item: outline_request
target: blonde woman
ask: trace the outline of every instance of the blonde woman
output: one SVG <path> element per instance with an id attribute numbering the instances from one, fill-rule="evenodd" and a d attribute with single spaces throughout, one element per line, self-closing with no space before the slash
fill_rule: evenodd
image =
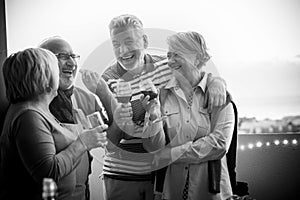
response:
<path id="1" fill-rule="evenodd" d="M 161 97 L 162 114 L 166 116 L 165 130 L 169 140 L 168 145 L 156 155 L 155 162 L 162 167 L 169 164 L 166 172 L 162 197 L 163 199 L 180 200 L 185 199 L 196 200 L 201 199 L 210 200 L 222 200 L 230 197 L 232 193 L 225 155 L 231 142 L 234 125 L 234 110 L 228 97 L 225 105 L 213 108 L 211 114 L 205 107 L 204 97 L 208 86 L 207 81 L 207 75 L 202 69 L 206 62 L 210 59 L 204 39 L 199 33 L 193 32 L 182 32 L 168 37 L 168 63 L 174 76 L 161 91 Z M 220 187 L 210 188 L 209 171 L 209 162 L 215 160 L 219 160 L 220 173 L 220 177 L 212 177 Z"/>
<path id="2" fill-rule="evenodd" d="M 42 199 L 42 182 L 43 178 L 48 177 L 53 178 L 58 186 L 58 195 L 57 199 L 72 199 L 73 192 L 75 191 L 76 179 L 79 164 L 83 156 L 90 150 L 94 148 L 103 146 L 106 141 L 106 131 L 107 125 L 101 126 L 81 132 L 75 133 L 69 131 L 61 125 L 49 111 L 49 104 L 56 95 L 59 84 L 59 71 L 58 62 L 56 56 L 48 50 L 37 48 L 30 48 L 13 54 L 7 58 L 3 66 L 3 71 L 7 98 L 11 103 L 6 116 L 3 129 L 0 138 L 0 199 Z"/>

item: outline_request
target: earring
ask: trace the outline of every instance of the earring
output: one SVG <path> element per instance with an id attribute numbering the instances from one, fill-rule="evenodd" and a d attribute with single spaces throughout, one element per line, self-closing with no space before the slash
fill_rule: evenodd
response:
<path id="1" fill-rule="evenodd" d="M 194 66 L 197 68 L 199 67 L 197 66 L 201 63 L 200 62 L 198 58 L 196 58 L 194 62 Z"/>
<path id="2" fill-rule="evenodd" d="M 47 93 L 50 93 L 52 90 L 53 89 L 49 86 L 47 86 L 46 89 Z"/>

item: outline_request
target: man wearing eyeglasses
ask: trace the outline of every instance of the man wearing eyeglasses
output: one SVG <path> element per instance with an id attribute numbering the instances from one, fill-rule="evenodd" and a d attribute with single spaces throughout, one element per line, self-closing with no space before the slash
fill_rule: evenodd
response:
<path id="1" fill-rule="evenodd" d="M 74 85 L 78 68 L 77 62 L 80 57 L 79 55 L 73 53 L 71 45 L 66 41 L 58 37 L 52 37 L 42 42 L 39 47 L 49 50 L 57 56 L 60 71 L 59 76 L 59 84 L 58 95 L 54 98 L 49 107 L 52 114 L 62 123 L 66 125 L 75 125 L 82 124 L 82 121 L 78 121 L 74 112 L 82 112 L 86 116 L 97 111 L 99 111 L 104 122 L 107 124 L 107 120 L 103 111 L 102 105 L 98 97 L 93 94 L 75 86 Z M 76 169 L 76 175 L 71 182 L 70 186 L 75 185 L 74 191 L 70 197 L 70 199 L 89 199 L 90 194 L 89 192 L 88 177 L 91 172 L 91 166 L 92 156 L 87 151 L 80 161 L 78 161 L 78 165 Z M 106 132 L 110 132 L 113 128 L 111 125 Z"/>
<path id="2" fill-rule="evenodd" d="M 54 54 L 57 56 L 60 66 L 60 84 L 62 88 L 63 89 L 67 89 L 71 86 L 73 85 L 74 81 L 77 71 L 77 60 L 79 60 L 80 56 L 76 54 L 71 53 L 61 52 L 62 53 L 58 53 Z"/>

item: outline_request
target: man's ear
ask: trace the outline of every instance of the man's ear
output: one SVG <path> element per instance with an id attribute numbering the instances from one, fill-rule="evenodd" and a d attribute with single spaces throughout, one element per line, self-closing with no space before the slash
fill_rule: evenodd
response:
<path id="1" fill-rule="evenodd" d="M 144 34 L 143 37 L 144 45 L 144 49 L 147 49 L 148 47 L 148 39 L 147 35 Z"/>

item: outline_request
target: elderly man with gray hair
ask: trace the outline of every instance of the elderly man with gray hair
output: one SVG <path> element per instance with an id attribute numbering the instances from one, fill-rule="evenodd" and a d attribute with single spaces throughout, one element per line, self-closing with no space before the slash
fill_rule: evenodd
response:
<path id="1" fill-rule="evenodd" d="M 109 149 L 110 153 L 106 154 L 104 161 L 105 161 L 103 170 L 107 199 L 111 199 L 116 200 L 120 199 L 143 200 L 154 199 L 154 181 L 152 161 L 151 152 L 162 148 L 165 144 L 165 138 L 162 129 L 163 122 L 151 123 L 152 134 L 148 137 L 141 134 L 146 123 L 156 121 L 162 116 L 158 108 L 156 113 L 150 117 L 146 115 L 145 109 L 142 105 L 142 102 L 147 102 L 151 97 L 142 95 L 141 81 L 149 80 L 159 89 L 164 87 L 172 77 L 172 73 L 167 63 L 166 56 L 156 55 L 150 55 L 145 52 L 148 46 L 148 38 L 144 31 L 142 21 L 133 15 L 126 14 L 118 16 L 110 21 L 109 28 L 114 53 L 117 61 L 103 72 L 102 77 L 108 84 L 114 93 L 119 82 L 124 81 L 130 83 L 132 91 L 131 101 L 127 104 L 122 104 L 123 109 L 133 114 L 127 122 L 134 125 L 134 129 L 122 129 L 126 131 L 115 132 L 117 139 L 114 148 Z M 109 105 L 101 88 L 103 88 L 103 81 L 99 81 L 97 73 L 83 70 L 83 81 L 89 90 L 96 93 L 109 113 L 111 108 L 105 105 Z M 226 99 L 225 86 L 225 82 L 209 77 L 209 84 L 208 88 L 210 105 L 223 105 Z M 159 106 L 158 99 L 155 99 L 148 102 L 155 107 Z"/>

